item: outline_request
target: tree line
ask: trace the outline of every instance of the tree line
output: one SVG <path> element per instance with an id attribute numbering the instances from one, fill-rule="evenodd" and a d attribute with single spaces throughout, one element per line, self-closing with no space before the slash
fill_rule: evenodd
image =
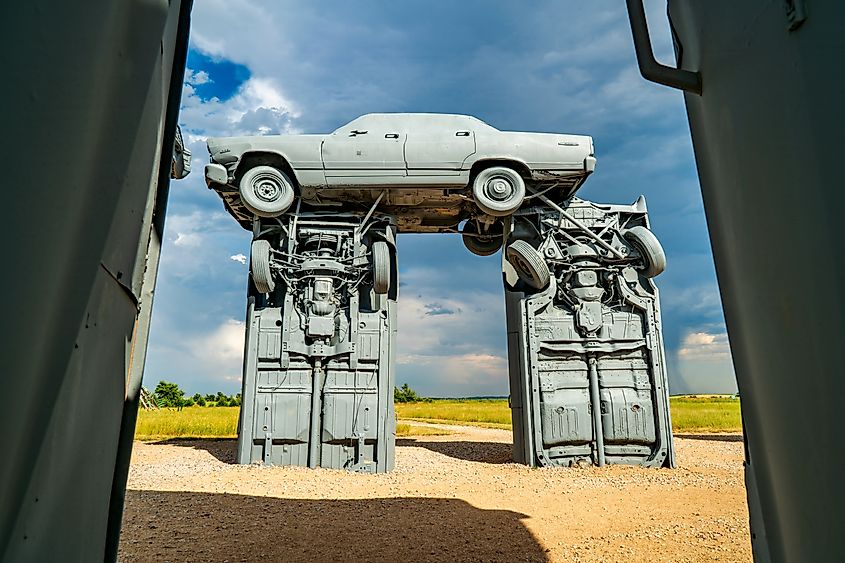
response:
<path id="1" fill-rule="evenodd" d="M 180 408 L 194 406 L 207 407 L 217 407 L 240 406 L 241 402 L 241 393 L 229 396 L 220 391 L 215 394 L 210 394 L 202 395 L 197 393 L 192 396 L 186 396 L 185 392 L 175 383 L 165 381 L 161 381 L 156 385 L 153 395 L 157 405 L 160 407 L 171 407 Z"/>
<path id="2" fill-rule="evenodd" d="M 162 408 L 166 407 L 179 408 L 198 406 L 202 407 L 211 406 L 215 407 L 234 406 L 241 406 L 241 393 L 229 396 L 219 391 L 215 394 L 202 395 L 198 393 L 187 397 L 185 392 L 175 383 L 160 380 L 152 394 L 157 406 Z M 406 383 L 399 387 L 394 387 L 394 403 L 432 402 L 432 399 L 421 396 Z"/>

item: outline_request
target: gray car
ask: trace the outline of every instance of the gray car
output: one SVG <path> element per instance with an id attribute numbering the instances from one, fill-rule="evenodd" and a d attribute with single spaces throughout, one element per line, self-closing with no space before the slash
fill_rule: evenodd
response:
<path id="1" fill-rule="evenodd" d="M 399 232 L 454 232 L 460 222 L 471 219 L 463 231 L 469 238 L 490 239 L 505 216 L 513 214 L 534 191 L 543 191 L 558 202 L 572 196 L 596 166 L 592 140 L 590 136 L 500 131 L 472 116 L 444 114 L 380 114 L 365 114 L 327 135 L 294 135 L 209 138 L 210 163 L 205 168 L 206 182 L 223 197 L 227 210 L 246 228 L 250 228 L 254 217 L 276 217 L 285 213 L 299 197 L 303 209 L 328 210 L 341 205 L 369 208 L 378 200 L 378 210 L 396 216 Z"/>

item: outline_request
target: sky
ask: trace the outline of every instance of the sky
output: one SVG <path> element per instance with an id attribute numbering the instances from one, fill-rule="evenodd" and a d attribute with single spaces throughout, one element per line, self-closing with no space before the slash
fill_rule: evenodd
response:
<path id="1" fill-rule="evenodd" d="M 660 290 L 671 393 L 733 393 L 736 388 L 682 94 L 646 81 L 639 76 L 623 1 L 402 1 L 291 1 L 203 0 L 194 4 L 190 45 L 179 120 L 193 159 L 193 174 L 172 184 L 145 376 L 149 388 L 161 379 L 175 382 L 188 392 L 240 391 L 250 236 L 224 210 L 221 200 L 205 186 L 201 172 L 207 160 L 206 137 L 263 134 L 327 133 L 368 112 L 440 112 L 472 115 L 502 130 L 593 135 L 598 166 L 577 195 L 601 203 L 632 203 L 642 193 L 648 201 L 651 225 L 667 252 L 668 269 L 655 280 Z M 397 354 L 397 385 L 406 382 L 425 396 L 499 396 L 508 394 L 504 305 L 500 256 L 480 257 L 468 253 L 458 235 L 405 235 L 399 235 L 400 287 Z M 663 2 L 645 2 L 657 59 L 673 65 L 674 57 Z"/>

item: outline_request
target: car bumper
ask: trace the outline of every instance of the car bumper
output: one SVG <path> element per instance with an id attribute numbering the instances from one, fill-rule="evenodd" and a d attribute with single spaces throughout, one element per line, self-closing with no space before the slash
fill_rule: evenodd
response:
<path id="1" fill-rule="evenodd" d="M 213 184 L 226 185 L 229 181 L 227 168 L 222 165 L 215 163 L 210 163 L 205 165 L 204 174 L 207 186 L 211 188 Z"/>

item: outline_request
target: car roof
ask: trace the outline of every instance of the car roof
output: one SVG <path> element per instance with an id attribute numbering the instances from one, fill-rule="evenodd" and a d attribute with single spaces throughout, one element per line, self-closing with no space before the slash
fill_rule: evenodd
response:
<path id="1" fill-rule="evenodd" d="M 339 131 L 364 125 L 384 125 L 409 127 L 427 127 L 435 124 L 440 125 L 462 124 L 466 125 L 471 124 L 492 129 L 494 128 L 477 118 L 465 115 L 440 113 L 368 113 L 353 120 L 337 129 Z"/>

